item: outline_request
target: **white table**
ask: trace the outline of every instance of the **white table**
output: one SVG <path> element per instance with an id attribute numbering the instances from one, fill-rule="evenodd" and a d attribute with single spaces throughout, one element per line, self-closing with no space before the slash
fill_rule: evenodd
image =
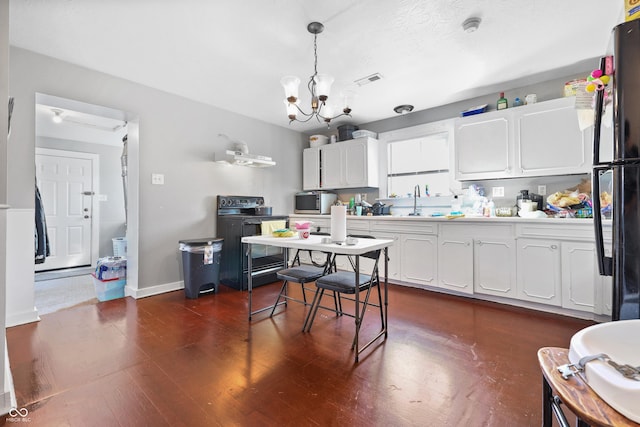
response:
<path id="1" fill-rule="evenodd" d="M 356 362 L 358 353 L 364 349 L 381 336 L 387 336 L 388 287 L 388 247 L 394 243 L 392 239 L 379 239 L 357 238 L 356 244 L 351 245 L 332 243 L 322 243 L 323 236 L 316 236 L 312 235 L 307 239 L 302 239 L 297 236 L 291 237 L 253 236 L 242 237 L 242 243 L 247 244 L 248 270 L 249 321 L 251 321 L 252 315 L 274 307 L 272 306 L 253 311 L 252 310 L 252 245 L 268 245 L 288 249 L 296 249 L 326 252 L 338 255 L 348 255 L 355 256 L 355 283 L 359 282 L 359 267 L 360 255 L 383 248 L 384 254 L 383 258 L 385 275 L 384 280 L 384 318 L 383 327 L 379 334 L 361 349 L 358 349 L 357 341 L 355 346 L 356 352 Z M 283 268 L 287 267 L 287 251 L 285 250 Z M 359 320 L 356 314 L 356 329 Z"/>

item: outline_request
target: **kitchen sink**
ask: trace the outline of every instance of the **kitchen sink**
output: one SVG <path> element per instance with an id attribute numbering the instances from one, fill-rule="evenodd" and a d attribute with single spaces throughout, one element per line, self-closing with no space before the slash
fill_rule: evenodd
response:
<path id="1" fill-rule="evenodd" d="M 581 358 L 584 366 L 584 376 L 591 389 L 613 408 L 629 419 L 640 423 L 640 373 L 640 350 L 640 319 L 633 319 L 603 323 L 586 328 L 575 334 L 571 340 L 569 352 L 569 359 L 572 364 L 580 364 Z M 593 360 L 585 362 L 589 357 L 593 355 Z"/>

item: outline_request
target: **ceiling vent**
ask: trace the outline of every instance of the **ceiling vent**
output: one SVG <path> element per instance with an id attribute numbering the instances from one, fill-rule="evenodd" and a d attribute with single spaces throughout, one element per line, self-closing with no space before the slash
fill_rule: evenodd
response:
<path id="1" fill-rule="evenodd" d="M 365 85 L 379 80 L 382 79 L 382 75 L 378 73 L 373 74 L 354 81 L 359 86 L 363 86 Z"/>

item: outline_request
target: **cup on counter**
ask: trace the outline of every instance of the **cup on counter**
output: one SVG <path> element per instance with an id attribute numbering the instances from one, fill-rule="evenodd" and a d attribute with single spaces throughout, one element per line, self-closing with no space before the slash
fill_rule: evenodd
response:
<path id="1" fill-rule="evenodd" d="M 537 101 L 537 95 L 535 94 L 529 94 L 525 96 L 525 104 L 529 105 L 530 104 L 535 104 Z"/>
<path id="2" fill-rule="evenodd" d="M 300 229 L 299 231 L 298 229 L 299 238 L 302 239 L 308 239 L 310 234 L 310 230 L 308 229 Z"/>
<path id="3" fill-rule="evenodd" d="M 358 205 L 359 206 L 355 206 L 356 214 L 356 216 L 361 216 L 362 214 L 362 206 Z"/>

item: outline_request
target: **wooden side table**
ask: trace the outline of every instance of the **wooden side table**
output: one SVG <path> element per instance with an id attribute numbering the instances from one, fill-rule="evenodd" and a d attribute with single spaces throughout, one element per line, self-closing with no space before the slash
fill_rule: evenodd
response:
<path id="1" fill-rule="evenodd" d="M 538 350 L 538 359 L 543 375 L 543 427 L 552 427 L 552 415 L 555 415 L 560 425 L 565 427 L 569 425 L 559 404 L 563 404 L 577 416 L 577 427 L 593 426 L 598 427 L 640 426 L 622 415 L 608 405 L 591 389 L 580 375 L 575 375 L 566 380 L 562 376 L 557 370 L 558 366 L 570 363 L 568 356 L 568 349 L 548 347 Z"/>

